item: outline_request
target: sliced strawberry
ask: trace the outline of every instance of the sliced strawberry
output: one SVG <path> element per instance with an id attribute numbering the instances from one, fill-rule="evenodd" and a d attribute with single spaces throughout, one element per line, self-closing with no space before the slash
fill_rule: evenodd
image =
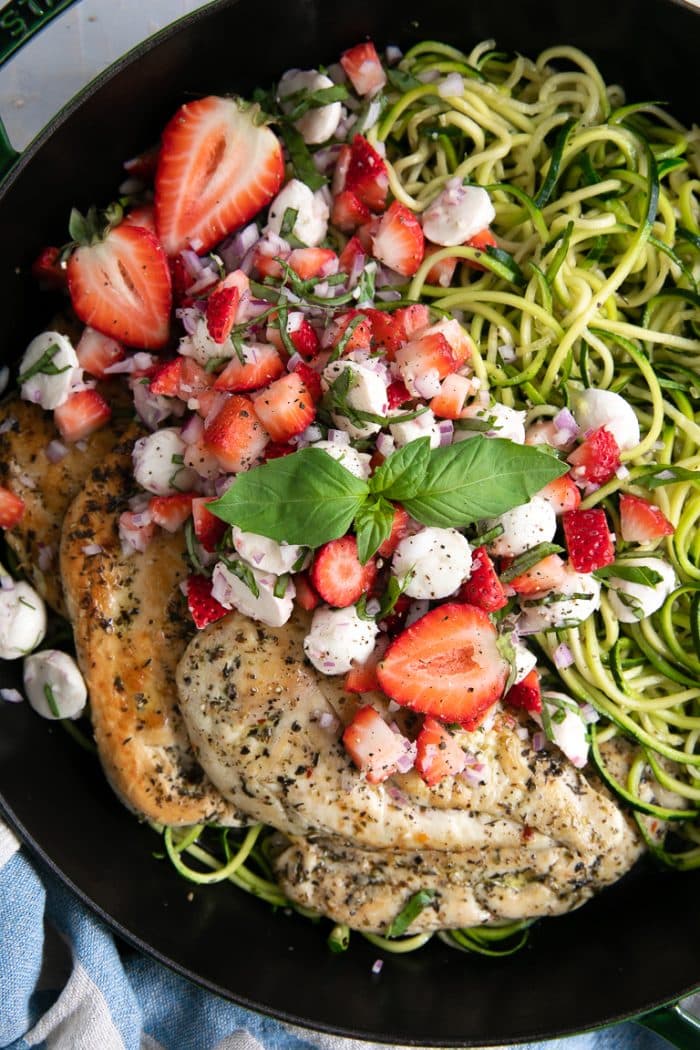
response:
<path id="1" fill-rule="evenodd" d="M 442 721 L 460 723 L 469 729 L 477 725 L 485 713 L 501 696 L 509 671 L 509 665 L 498 649 L 498 634 L 484 610 L 469 604 L 447 603 L 432 610 L 401 633 L 393 642 L 378 667 L 378 677 L 383 691 L 398 703 L 434 716 Z"/>
<path id="2" fill-rule="evenodd" d="M 368 222 L 358 227 L 356 233 L 357 238 L 366 254 L 372 255 L 373 245 L 373 239 L 379 228 L 381 218 L 378 216 L 373 218 Z"/>
<path id="3" fill-rule="evenodd" d="M 428 715 L 416 740 L 417 750 L 415 767 L 423 779 L 429 786 L 433 786 L 449 776 L 455 776 L 462 772 L 466 766 L 467 756 L 450 732 L 439 722 Z"/>
<path id="4" fill-rule="evenodd" d="M 206 251 L 249 220 L 271 201 L 278 191 L 284 178 L 284 163 L 280 142 L 268 126 L 257 121 L 257 107 L 245 107 L 235 99 L 209 96 L 186 104 L 177 111 L 164 130 L 155 179 L 155 205 L 158 234 L 166 253 L 171 256 L 191 245 L 198 252 Z"/>
<path id="5" fill-rule="evenodd" d="M 356 194 L 349 190 L 344 190 L 334 198 L 331 213 L 331 223 L 343 232 L 352 232 L 359 226 L 369 221 L 371 217 L 370 209 Z"/>
<path id="6" fill-rule="evenodd" d="M 69 442 L 76 442 L 88 436 L 101 427 L 111 418 L 112 411 L 109 405 L 99 392 L 93 388 L 75 392 L 61 405 L 54 410 L 54 421 L 63 439 Z"/>
<path id="7" fill-rule="evenodd" d="M 336 347 L 343 337 L 346 329 L 350 323 L 359 317 L 361 319 L 355 323 L 349 338 L 345 344 L 344 353 L 349 353 L 354 350 L 370 348 L 372 336 L 372 324 L 365 311 L 352 310 L 334 319 L 331 327 L 330 338 L 330 345 Z"/>
<path id="8" fill-rule="evenodd" d="M 310 573 L 311 581 L 319 596 L 330 605 L 339 608 L 344 608 L 354 604 L 361 596 L 369 591 L 375 579 L 377 571 L 376 562 L 371 558 L 364 566 L 360 563 L 357 551 L 357 543 L 354 536 L 346 535 L 325 544 L 316 551 Z"/>
<path id="9" fill-rule="evenodd" d="M 440 391 L 430 402 L 430 407 L 436 417 L 455 420 L 459 419 L 462 414 L 466 400 L 473 390 L 471 380 L 464 376 L 456 374 L 450 374 L 444 378 L 441 384 Z"/>
<path id="10" fill-rule="evenodd" d="M 381 783 L 397 771 L 399 761 L 407 752 L 408 741 L 399 733 L 395 733 L 372 706 L 368 705 L 359 709 L 344 731 L 342 739 L 346 750 L 355 764 L 365 775 L 368 782 L 374 784 Z"/>
<path id="11" fill-rule="evenodd" d="M 196 539 L 205 550 L 210 553 L 214 552 L 218 544 L 226 532 L 227 525 L 223 520 L 211 513 L 207 508 L 207 504 L 212 502 L 212 497 L 195 497 L 192 501 L 191 507 L 194 532 Z"/>
<path id="12" fill-rule="evenodd" d="M 194 493 L 182 493 L 178 492 L 171 495 L 161 496 L 152 496 L 149 502 L 149 508 L 152 519 L 157 525 L 172 533 L 177 532 L 191 516 Z"/>
<path id="13" fill-rule="evenodd" d="M 472 562 L 470 575 L 462 584 L 459 591 L 459 599 L 490 613 L 502 608 L 506 605 L 508 600 L 501 582 L 498 577 L 491 559 L 484 546 L 475 549 L 472 553 Z"/>
<path id="14" fill-rule="evenodd" d="M 240 297 L 238 288 L 221 282 L 214 289 L 207 299 L 206 314 L 207 330 L 212 339 L 219 344 L 225 343 L 228 339 L 235 322 Z"/>
<path id="15" fill-rule="evenodd" d="M 428 373 L 435 373 L 441 379 L 457 370 L 459 365 L 446 338 L 440 332 L 428 335 L 422 334 L 402 347 L 394 356 L 406 386 L 418 396 L 419 392 L 415 385 L 417 380 L 420 385 L 420 379 Z"/>
<path id="16" fill-rule="evenodd" d="M 498 244 L 497 240 L 490 228 L 486 227 L 485 229 L 476 234 L 466 242 L 466 245 L 486 253 L 489 247 L 496 248 Z M 475 270 L 484 271 L 486 268 L 477 261 L 464 259 L 465 265 Z"/>
<path id="17" fill-rule="evenodd" d="M 621 494 L 620 499 L 620 516 L 621 534 L 623 541 L 644 544 L 651 543 L 675 532 L 675 528 L 659 508 L 648 500 L 629 494 Z"/>
<path id="18" fill-rule="evenodd" d="M 604 484 L 612 478 L 620 466 L 620 449 L 613 435 L 603 426 L 588 434 L 583 442 L 569 455 L 567 460 L 574 468 L 572 472 L 575 479 L 586 483 L 600 485 Z"/>
<path id="19" fill-rule="evenodd" d="M 295 248 L 290 254 L 288 261 L 289 265 L 302 280 L 309 280 L 320 277 L 327 277 L 338 272 L 338 256 L 333 250 L 319 247 Z"/>
<path id="20" fill-rule="evenodd" d="M 298 434 L 302 433 L 315 417 L 316 411 L 313 397 L 300 375 L 296 372 L 292 372 L 274 381 L 264 390 L 254 395 L 253 400 L 256 414 L 274 441 L 287 441 Z"/>
<path id="21" fill-rule="evenodd" d="M 358 237 L 354 236 L 349 239 L 339 257 L 339 270 L 349 275 L 356 266 L 364 266 L 366 259 L 366 253 Z"/>
<path id="22" fill-rule="evenodd" d="M 298 361 L 292 370 L 300 376 L 315 403 L 321 400 L 323 393 L 320 375 L 311 367 L 302 361 Z"/>
<path id="23" fill-rule="evenodd" d="M 303 572 L 295 575 L 294 580 L 296 591 L 296 601 L 304 610 L 311 611 L 319 606 L 321 600 L 311 584 L 307 573 Z"/>
<path id="24" fill-rule="evenodd" d="M 344 682 L 345 691 L 353 693 L 365 693 L 380 689 L 376 673 L 376 668 L 388 645 L 388 638 L 380 636 L 370 657 L 362 664 L 354 666 L 347 672 Z"/>
<path id="25" fill-rule="evenodd" d="M 163 250 L 153 234 L 143 227 L 122 225 L 110 230 L 100 242 L 75 248 L 68 261 L 68 285 L 74 311 L 82 321 L 101 332 L 128 345 L 148 349 L 160 349 L 168 342 L 170 312 L 172 300 L 170 270 Z"/>
<path id="26" fill-rule="evenodd" d="M 340 60 L 341 65 L 357 93 L 361 95 L 372 95 L 378 92 L 386 82 L 386 76 L 374 44 L 369 41 L 357 45 L 342 54 Z"/>
<path id="27" fill-rule="evenodd" d="M 378 549 L 378 554 L 385 558 L 389 558 L 395 551 L 402 539 L 406 537 L 410 531 L 411 519 L 405 509 L 399 505 L 395 505 L 390 536 L 383 542 Z"/>
<path id="28" fill-rule="evenodd" d="M 615 550 L 604 510 L 599 508 L 568 511 L 561 516 L 570 563 L 577 572 L 589 573 L 612 563 L 615 559 Z"/>
<path id="29" fill-rule="evenodd" d="M 455 257 L 448 256 L 433 263 L 426 276 L 426 283 L 443 287 L 449 287 L 453 279 L 457 264 L 459 260 Z M 426 244 L 425 253 L 426 258 L 443 249 L 435 246 Z"/>
<path id="30" fill-rule="evenodd" d="M 9 529 L 18 524 L 24 514 L 25 504 L 21 497 L 18 496 L 10 490 L 0 485 L 0 528 Z"/>
<path id="31" fill-rule="evenodd" d="M 173 299 L 176 305 L 180 305 L 189 299 L 189 289 L 194 285 L 194 280 L 187 267 L 181 255 L 179 254 L 168 259 L 171 278 Z"/>
<path id="32" fill-rule="evenodd" d="M 415 214 L 395 200 L 383 216 L 372 241 L 374 257 L 403 276 L 411 276 L 416 273 L 422 261 L 424 253 L 424 238 L 421 225 Z"/>
<path id="33" fill-rule="evenodd" d="M 567 511 L 575 510 L 579 507 L 581 500 L 580 491 L 570 474 L 565 474 L 553 480 L 537 494 L 543 498 L 549 501 L 558 516 Z"/>
<path id="34" fill-rule="evenodd" d="M 533 668 L 526 677 L 512 686 L 504 696 L 504 702 L 510 706 L 530 712 L 538 713 L 542 711 L 541 687 L 538 672 Z"/>
<path id="35" fill-rule="evenodd" d="M 205 423 L 204 434 L 204 443 L 207 450 L 215 456 L 223 470 L 235 473 L 246 470 L 254 465 L 263 452 L 268 440 L 268 435 L 258 417 L 251 400 L 243 395 L 233 394 L 228 396 L 213 418 Z"/>
<path id="36" fill-rule="evenodd" d="M 353 137 L 345 182 L 343 189 L 351 191 L 366 207 L 375 212 L 383 211 L 385 207 L 389 184 L 387 168 L 383 159 L 364 137 L 358 134 Z"/>
<path id="37" fill-rule="evenodd" d="M 565 562 L 555 553 L 546 557 L 529 569 L 509 581 L 509 586 L 519 595 L 530 595 L 556 589 L 562 582 L 566 574 Z"/>
<path id="38" fill-rule="evenodd" d="M 374 345 L 384 348 L 388 359 L 393 360 L 395 354 L 412 336 L 426 327 L 429 323 L 429 312 L 428 307 L 422 304 L 415 304 L 393 311 L 375 310 L 366 311 L 371 320 Z"/>
<path id="39" fill-rule="evenodd" d="M 61 251 L 58 247 L 46 246 L 39 254 L 33 262 L 31 268 L 32 275 L 39 283 L 44 290 L 62 290 L 66 288 L 67 282 L 67 272 L 65 264 L 61 264 Z"/>
<path id="40" fill-rule="evenodd" d="M 144 227 L 156 236 L 155 213 L 153 205 L 148 204 L 132 208 L 125 216 L 123 220 L 124 225 Z"/>
<path id="41" fill-rule="evenodd" d="M 140 179 L 146 182 L 151 182 L 155 175 L 160 150 L 160 146 L 156 145 L 146 150 L 140 154 L 124 162 L 123 166 L 130 176 Z"/>
<path id="42" fill-rule="evenodd" d="M 396 380 L 391 383 L 387 389 L 387 395 L 388 405 L 390 410 L 397 408 L 412 400 L 412 396 L 405 385 L 402 380 Z"/>
<path id="43" fill-rule="evenodd" d="M 202 629 L 224 617 L 229 610 L 223 607 L 212 595 L 212 587 L 211 580 L 202 575 L 195 574 L 188 577 L 186 583 L 186 596 L 189 610 L 196 627 Z"/>
<path id="44" fill-rule="evenodd" d="M 214 389 L 235 392 L 259 390 L 284 373 L 285 367 L 281 357 L 274 347 L 261 343 L 243 345 L 240 351 L 246 363 L 242 363 L 237 353 L 230 361 L 224 370 L 219 374 L 214 383 Z"/>
<path id="45" fill-rule="evenodd" d="M 106 369 L 125 358 L 126 354 L 123 346 L 115 340 L 90 327 L 86 326 L 75 349 L 80 367 L 93 376 L 99 379 L 104 379 L 106 375 Z"/>

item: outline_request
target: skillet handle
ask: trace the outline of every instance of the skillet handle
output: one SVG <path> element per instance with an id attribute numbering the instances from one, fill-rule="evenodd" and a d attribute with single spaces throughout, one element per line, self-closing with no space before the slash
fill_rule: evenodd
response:
<path id="1" fill-rule="evenodd" d="M 678 1002 L 662 1007 L 636 1019 L 637 1023 L 661 1035 L 670 1045 L 682 1050 L 696 1050 L 700 1044 L 700 1020 L 684 1010 Z"/>
<path id="2" fill-rule="evenodd" d="M 2 8 L 0 15 L 0 67 L 22 46 L 53 19 L 72 4 L 75 0 L 12 0 Z M 4 177 L 21 155 L 12 147 L 1 119 L 0 120 L 0 178 Z"/>

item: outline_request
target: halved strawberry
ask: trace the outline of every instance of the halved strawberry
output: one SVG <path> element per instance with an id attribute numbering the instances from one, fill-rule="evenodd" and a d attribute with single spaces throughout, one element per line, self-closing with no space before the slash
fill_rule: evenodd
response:
<path id="1" fill-rule="evenodd" d="M 303 572 L 295 575 L 294 580 L 296 591 L 295 597 L 297 602 L 304 610 L 311 611 L 316 608 L 320 603 L 321 599 L 312 586 L 307 573 Z"/>
<path id="2" fill-rule="evenodd" d="M 526 711 L 538 713 L 542 711 L 541 689 L 538 671 L 533 668 L 526 677 L 512 686 L 504 696 L 504 702 L 509 705 Z"/>
<path id="3" fill-rule="evenodd" d="M 392 556 L 401 541 L 409 533 L 411 518 L 403 507 L 399 505 L 395 505 L 390 536 L 383 542 L 378 549 L 378 554 L 386 559 Z"/>
<path id="4" fill-rule="evenodd" d="M 23 499 L 5 487 L 0 486 L 0 528 L 9 529 L 18 524 L 24 514 L 25 504 Z"/>
<path id="5" fill-rule="evenodd" d="M 235 322 L 240 297 L 238 288 L 234 285 L 227 285 L 225 281 L 221 281 L 210 294 L 207 300 L 206 311 L 206 320 L 208 333 L 217 344 L 224 344 L 228 339 Z"/>
<path id="6" fill-rule="evenodd" d="M 101 427 L 111 418 L 112 412 L 111 407 L 96 389 L 87 389 L 74 392 L 63 404 L 54 409 L 54 421 L 63 439 L 69 442 L 76 442 L 88 436 Z"/>
<path id="7" fill-rule="evenodd" d="M 556 514 L 560 515 L 567 511 L 576 510 L 581 502 L 581 493 L 570 474 L 564 474 L 549 483 L 537 494 L 550 502 Z"/>
<path id="8" fill-rule="evenodd" d="M 366 253 L 358 237 L 353 235 L 348 241 L 342 251 L 339 257 L 339 270 L 347 274 L 351 273 L 356 264 L 364 266 L 366 259 Z"/>
<path id="9" fill-rule="evenodd" d="M 462 723 L 467 729 L 474 728 L 486 712 L 501 696 L 509 673 L 509 665 L 498 649 L 498 633 L 485 612 L 471 604 L 447 603 L 432 610 L 401 633 L 393 642 L 378 667 L 378 678 L 383 691 L 401 705 L 432 715 L 442 721 Z"/>
<path id="10" fill-rule="evenodd" d="M 530 595 L 555 589 L 560 585 L 566 574 L 565 562 L 555 553 L 546 557 L 518 576 L 509 581 L 509 586 L 519 595 Z"/>
<path id="11" fill-rule="evenodd" d="M 274 441 L 287 441 L 298 434 L 302 433 L 315 417 L 316 411 L 313 397 L 300 375 L 296 372 L 292 372 L 274 381 L 264 390 L 254 395 L 253 401 L 256 414 Z"/>
<path id="12" fill-rule="evenodd" d="M 455 776 L 462 772 L 466 766 L 467 756 L 450 732 L 439 722 L 428 715 L 425 720 L 416 740 L 417 752 L 415 767 L 423 779 L 429 786 L 433 786 L 449 776 Z"/>
<path id="13" fill-rule="evenodd" d="M 314 278 L 331 276 L 338 271 L 338 255 L 331 249 L 317 247 L 295 248 L 290 254 L 288 261 L 289 265 L 302 280 L 310 280 Z"/>
<path id="14" fill-rule="evenodd" d="M 423 304 L 414 304 L 391 311 L 387 311 L 374 309 L 366 311 L 371 320 L 373 341 L 376 346 L 384 348 L 388 359 L 393 360 L 396 352 L 415 334 L 425 328 L 429 323 L 429 308 Z"/>
<path id="15" fill-rule="evenodd" d="M 176 532 L 181 528 L 191 515 L 194 495 L 190 493 L 179 493 L 163 496 L 152 496 L 149 502 L 149 507 L 153 521 L 167 531 L 172 533 Z"/>
<path id="16" fill-rule="evenodd" d="M 381 89 L 386 82 L 386 76 L 374 44 L 370 40 L 357 45 L 342 54 L 340 60 L 341 65 L 357 93 L 361 95 L 373 95 Z"/>
<path id="17" fill-rule="evenodd" d="M 353 139 L 343 189 L 351 191 L 366 207 L 375 212 L 383 211 L 385 207 L 389 184 L 387 168 L 383 159 L 366 138 L 358 134 Z"/>
<path id="18" fill-rule="evenodd" d="M 491 559 L 485 547 L 481 546 L 473 550 L 470 576 L 462 584 L 459 591 L 459 599 L 490 613 L 502 608 L 506 605 L 508 600 L 501 582 L 498 577 Z"/>
<path id="19" fill-rule="evenodd" d="M 344 608 L 354 604 L 361 596 L 369 591 L 375 579 L 377 571 L 376 562 L 371 558 L 364 566 L 360 563 L 357 551 L 357 543 L 354 536 L 346 535 L 325 544 L 316 551 L 310 572 L 311 581 L 319 596 L 330 605 L 339 608 Z"/>
<path id="20" fill-rule="evenodd" d="M 486 253 L 489 247 L 496 248 L 498 244 L 497 240 L 490 228 L 486 228 L 473 236 L 466 242 L 466 246 L 471 247 Z M 477 261 L 464 259 L 465 265 L 473 269 L 481 271 L 487 269 Z"/>
<path id="21" fill-rule="evenodd" d="M 148 182 L 152 181 L 156 171 L 159 156 L 160 146 L 156 145 L 144 151 L 140 154 L 124 162 L 123 166 L 130 176 Z"/>
<path id="22" fill-rule="evenodd" d="M 567 461 L 574 467 L 572 474 L 576 480 L 592 484 L 603 485 L 612 478 L 620 466 L 620 449 L 615 438 L 609 430 L 604 425 L 588 434 L 583 442 L 568 456 Z"/>
<path id="23" fill-rule="evenodd" d="M 456 374 L 450 374 L 444 378 L 441 384 L 440 391 L 430 402 L 430 407 L 436 417 L 455 420 L 459 419 L 462 414 L 467 398 L 473 391 L 472 383 L 467 377 Z"/>
<path id="24" fill-rule="evenodd" d="M 207 508 L 207 504 L 212 502 L 212 497 L 195 497 L 192 501 L 191 507 L 194 532 L 196 539 L 205 550 L 210 553 L 214 552 L 218 543 L 226 532 L 227 524 L 221 519 L 210 512 Z"/>
<path id="25" fill-rule="evenodd" d="M 186 597 L 189 610 L 196 627 L 202 629 L 224 617 L 229 611 L 220 604 L 212 595 L 212 581 L 205 576 L 197 574 L 193 574 L 186 579 Z"/>
<path id="26" fill-rule="evenodd" d="M 155 222 L 155 213 L 153 205 L 147 204 L 133 208 L 124 216 L 123 223 L 124 225 L 144 227 L 157 236 Z"/>
<path id="27" fill-rule="evenodd" d="M 111 229 L 102 240 L 77 247 L 68 260 L 67 272 L 69 292 L 75 313 L 86 324 L 128 345 L 148 349 L 160 349 L 168 342 L 170 312 L 172 301 L 170 270 L 163 250 L 155 236 L 143 227 L 122 224 Z"/>
<path id="28" fill-rule="evenodd" d="M 105 370 L 114 364 L 124 359 L 126 355 L 124 348 L 119 342 L 90 327 L 86 326 L 76 346 L 76 353 L 80 367 L 93 376 L 99 379 L 104 379 L 106 374 Z"/>
<path id="29" fill-rule="evenodd" d="M 283 374 L 286 368 L 276 348 L 263 343 L 243 344 L 241 351 L 245 363 L 241 362 L 237 353 L 230 361 L 226 367 L 217 377 L 214 383 L 214 389 L 236 392 L 258 390 Z"/>
<path id="30" fill-rule="evenodd" d="M 397 201 L 394 201 L 382 217 L 372 243 L 374 257 L 403 276 L 412 276 L 418 270 L 424 255 L 424 238 L 421 225 L 415 214 Z"/>
<path id="31" fill-rule="evenodd" d="M 334 198 L 331 213 L 331 220 L 334 226 L 345 232 L 351 232 L 371 218 L 371 213 L 369 208 L 356 194 L 349 190 L 344 190 Z"/>
<path id="32" fill-rule="evenodd" d="M 397 771 L 399 761 L 407 752 L 408 741 L 400 734 L 393 731 L 374 707 L 368 705 L 359 709 L 343 733 L 343 744 L 357 767 L 364 772 L 368 782 L 374 784 L 380 783 Z"/>
<path id="33" fill-rule="evenodd" d="M 263 452 L 269 438 L 268 434 L 259 420 L 251 400 L 243 395 L 233 394 L 228 396 L 214 417 L 206 422 L 204 430 L 204 443 L 207 450 L 215 456 L 223 470 L 235 473 L 246 470 L 253 466 Z"/>
<path id="34" fill-rule="evenodd" d="M 412 396 L 405 385 L 402 380 L 395 380 L 387 387 L 387 397 L 388 405 L 390 410 L 397 408 L 412 400 Z"/>
<path id="35" fill-rule="evenodd" d="M 198 252 L 206 251 L 249 220 L 271 201 L 278 191 L 284 178 L 284 163 L 280 142 L 268 126 L 256 121 L 260 111 L 254 106 L 243 106 L 237 99 L 209 96 L 185 104 L 174 115 L 164 130 L 155 179 L 155 206 L 158 235 L 167 255 L 173 255 L 191 245 Z"/>
<path id="36" fill-rule="evenodd" d="M 433 263 L 426 276 L 426 283 L 443 287 L 449 287 L 453 279 L 457 264 L 459 260 L 456 257 L 448 256 Z M 426 244 L 425 253 L 426 258 L 433 255 L 442 249 L 436 246 Z"/>
<path id="37" fill-rule="evenodd" d="M 369 692 L 380 689 L 376 673 L 377 666 L 389 643 L 389 639 L 384 636 L 379 636 L 375 648 L 369 658 L 362 664 L 354 666 L 347 672 L 344 682 L 344 688 L 347 692 L 358 693 Z"/>
<path id="38" fill-rule="evenodd" d="M 58 247 L 48 246 L 43 248 L 32 264 L 31 269 L 32 276 L 36 279 L 44 290 L 63 290 L 67 283 L 67 273 L 65 264 L 61 264 L 61 251 Z"/>
<path id="39" fill-rule="evenodd" d="M 599 508 L 583 510 L 579 509 L 566 512 L 562 515 L 562 521 L 569 560 L 573 568 L 578 572 L 588 573 L 612 563 L 615 559 L 615 550 L 604 509 Z"/>
<path id="40" fill-rule="evenodd" d="M 621 494 L 620 499 L 620 523 L 622 540 L 643 544 L 651 543 L 675 532 L 675 528 L 659 508 L 648 500 L 629 494 Z"/>

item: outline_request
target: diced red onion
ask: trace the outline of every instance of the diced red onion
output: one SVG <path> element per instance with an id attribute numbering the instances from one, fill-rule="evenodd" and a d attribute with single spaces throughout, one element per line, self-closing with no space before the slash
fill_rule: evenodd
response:
<path id="1" fill-rule="evenodd" d="M 196 414 L 192 414 L 183 424 L 180 431 L 180 435 L 185 444 L 192 445 L 199 441 L 202 435 L 204 428 L 203 420 Z"/>
<path id="2" fill-rule="evenodd" d="M 631 475 L 629 470 L 626 466 L 622 465 L 616 470 L 616 478 L 619 480 L 626 480 Z"/>
<path id="3" fill-rule="evenodd" d="M 406 278 L 390 268 L 383 265 L 378 265 L 376 275 L 376 285 L 378 289 L 387 285 L 404 285 L 406 282 Z"/>
<path id="4" fill-rule="evenodd" d="M 22 694 L 17 690 L 13 688 L 0 688 L 0 699 L 9 703 L 16 703 L 23 702 L 24 698 Z"/>
<path id="5" fill-rule="evenodd" d="M 145 372 L 151 369 L 155 365 L 157 360 L 155 356 L 143 351 L 139 351 L 111 365 L 107 366 L 104 370 L 105 375 L 130 374 L 134 372 Z"/>
<path id="6" fill-rule="evenodd" d="M 140 418 L 150 430 L 155 431 L 163 421 L 170 416 L 173 406 L 173 401 L 163 396 L 152 393 L 149 385 L 138 379 L 129 383 L 133 398 L 135 410 Z"/>
<path id="7" fill-rule="evenodd" d="M 35 479 L 25 472 L 20 472 L 17 479 L 21 482 L 24 487 L 33 490 L 37 488 L 37 483 Z"/>
<path id="8" fill-rule="evenodd" d="M 464 93 L 464 81 L 461 75 L 457 71 L 447 75 L 442 83 L 438 84 L 437 92 L 440 97 L 445 98 L 453 96 L 462 96 Z"/>
<path id="9" fill-rule="evenodd" d="M 484 767 L 481 763 L 476 765 L 467 765 L 459 775 L 466 781 L 473 786 L 478 786 L 486 778 L 483 774 Z"/>
<path id="10" fill-rule="evenodd" d="M 413 385 L 419 396 L 425 399 L 431 399 L 439 394 L 441 385 L 440 375 L 437 369 L 430 369 L 423 374 L 413 378 Z"/>
<path id="11" fill-rule="evenodd" d="M 347 83 L 347 76 L 341 64 L 339 62 L 330 64 L 326 69 L 326 75 L 332 80 L 334 84 L 342 84 Z"/>
<path id="12" fill-rule="evenodd" d="M 0 369 L 0 394 L 2 394 L 7 387 L 9 382 L 9 368 L 6 366 L 2 366 Z"/>
<path id="13" fill-rule="evenodd" d="M 393 65 L 399 62 L 403 56 L 403 53 L 400 48 L 394 45 L 388 45 L 385 51 L 386 64 Z"/>
<path id="14" fill-rule="evenodd" d="M 580 434 L 580 429 L 573 415 L 568 408 L 563 408 L 554 416 L 553 421 L 556 428 L 564 432 L 572 441 Z"/>
<path id="15" fill-rule="evenodd" d="M 375 299 L 386 302 L 399 301 L 402 297 L 400 292 L 396 290 L 388 289 L 386 290 L 380 290 L 376 292 Z"/>
<path id="16" fill-rule="evenodd" d="M 590 703 L 585 703 L 580 708 L 579 712 L 582 719 L 586 724 L 590 724 L 598 722 L 600 718 L 600 715 Z"/>
<path id="17" fill-rule="evenodd" d="M 217 273 L 213 270 L 205 269 L 200 278 L 187 290 L 189 295 L 196 295 L 206 290 L 218 282 L 219 278 Z"/>
<path id="18" fill-rule="evenodd" d="M 83 545 L 81 549 L 83 554 L 88 557 L 97 555 L 103 553 L 103 548 L 101 545 L 94 543 Z"/>
<path id="19" fill-rule="evenodd" d="M 327 711 L 322 711 L 318 717 L 318 721 L 320 728 L 332 732 L 336 732 L 340 724 L 336 716 Z"/>
<path id="20" fill-rule="evenodd" d="M 295 371 L 299 366 L 299 365 L 304 363 L 304 360 L 300 354 L 295 352 L 289 359 L 287 363 L 287 371 L 291 373 Z"/>
<path id="21" fill-rule="evenodd" d="M 13 429 L 17 423 L 16 417 L 9 416 L 0 425 L 0 435 L 8 432 Z"/>
<path id="22" fill-rule="evenodd" d="M 183 249 L 180 254 L 188 274 L 195 280 L 199 279 L 205 271 L 209 269 L 204 262 L 195 251 L 188 249 Z"/>
<path id="23" fill-rule="evenodd" d="M 175 311 L 176 318 L 180 320 L 187 335 L 194 335 L 198 322 L 202 316 L 202 312 L 195 306 L 180 308 Z"/>
<path id="24" fill-rule="evenodd" d="M 140 529 L 152 523 L 152 515 L 150 509 L 147 508 L 139 512 L 133 513 L 131 522 L 133 526 Z"/>
<path id="25" fill-rule="evenodd" d="M 359 133 L 371 127 L 377 122 L 381 112 L 381 103 L 379 99 L 373 99 L 367 109 L 363 118 L 359 118 L 357 129 Z M 459 94 L 463 94 L 463 87 Z"/>
<path id="26" fill-rule="evenodd" d="M 215 490 L 217 497 L 220 497 L 228 490 L 235 480 L 235 477 L 228 475 L 223 475 L 215 480 Z"/>
<path id="27" fill-rule="evenodd" d="M 245 227 L 226 239 L 219 248 L 219 252 L 227 272 L 231 272 L 239 268 L 245 256 L 260 241 L 260 233 L 255 223 L 250 223 Z"/>
<path id="28" fill-rule="evenodd" d="M 571 666 L 574 662 L 574 658 L 569 646 L 562 642 L 556 649 L 553 654 L 553 661 L 558 670 L 562 670 Z"/>
<path id="29" fill-rule="evenodd" d="M 39 569 L 43 572 L 48 571 L 52 564 L 56 552 L 54 547 L 50 545 L 40 544 L 37 562 Z"/>
<path id="30" fill-rule="evenodd" d="M 433 70 L 426 70 L 419 73 L 416 78 L 425 84 L 434 82 L 439 79 L 440 75 L 437 71 Z"/>
<path id="31" fill-rule="evenodd" d="M 546 736 L 544 732 L 538 731 L 533 734 L 532 739 L 532 746 L 534 750 L 539 751 L 543 750 L 546 746 Z"/>
<path id="32" fill-rule="evenodd" d="M 454 424 L 452 420 L 447 419 L 445 420 L 440 420 L 438 424 L 438 428 L 440 435 L 440 446 L 443 447 L 451 444 L 454 432 Z"/>
<path id="33" fill-rule="evenodd" d="M 325 174 L 335 165 L 340 149 L 340 145 L 335 145 L 319 150 L 313 156 L 313 161 L 316 168 L 320 173 Z"/>
<path id="34" fill-rule="evenodd" d="M 321 429 L 316 424 L 311 424 L 304 430 L 300 436 L 302 440 L 309 443 L 313 443 L 321 440 L 323 435 Z"/>
<path id="35" fill-rule="evenodd" d="M 230 396 L 230 395 L 223 391 L 211 399 L 211 407 L 204 421 L 205 427 L 209 425 L 210 423 L 217 415 Z"/>
<path id="36" fill-rule="evenodd" d="M 395 443 L 393 438 L 389 434 L 383 433 L 379 433 L 376 438 L 376 449 L 383 457 L 388 458 L 395 449 Z"/>
<path id="37" fill-rule="evenodd" d="M 409 627 L 428 612 L 430 604 L 427 599 L 419 599 L 414 601 L 413 601 L 409 607 L 405 622 L 405 627 Z"/>
<path id="38" fill-rule="evenodd" d="M 374 962 L 371 969 L 372 974 L 379 975 L 383 967 L 384 963 L 382 959 L 378 958 Z"/>
<path id="39" fill-rule="evenodd" d="M 515 347 L 511 344 L 501 344 L 498 349 L 498 353 L 502 361 L 509 363 L 513 362 L 516 358 L 516 354 Z"/>
<path id="40" fill-rule="evenodd" d="M 353 113 L 348 113 L 343 116 L 339 122 L 335 133 L 336 137 L 343 139 L 347 138 L 351 130 L 357 122 L 357 116 Z M 353 100 L 347 100 L 346 105 L 351 101 Z"/>
<path id="41" fill-rule="evenodd" d="M 334 444 L 346 446 L 350 444 L 350 436 L 345 431 L 338 429 L 330 428 L 328 431 L 328 441 Z"/>
<path id="42" fill-rule="evenodd" d="M 366 610 L 367 614 L 371 616 L 375 616 L 380 612 L 381 604 L 378 599 L 372 597 L 366 604 Z"/>
<path id="43" fill-rule="evenodd" d="M 15 583 L 12 577 L 8 576 L 9 575 L 0 574 L 0 590 L 7 591 L 13 590 L 15 586 Z"/>
<path id="44" fill-rule="evenodd" d="M 48 460 L 52 463 L 59 463 L 68 453 L 68 447 L 57 439 L 53 439 L 46 447 L 46 455 Z"/>
<path id="45" fill-rule="evenodd" d="M 288 242 L 274 231 L 268 230 L 263 238 L 260 239 L 257 246 L 260 254 L 271 257 L 284 256 L 290 252 L 290 246 Z"/>
<path id="46" fill-rule="evenodd" d="M 135 177 L 128 177 L 118 186 L 118 192 L 119 196 L 123 196 L 140 195 L 146 186 L 142 180 Z"/>

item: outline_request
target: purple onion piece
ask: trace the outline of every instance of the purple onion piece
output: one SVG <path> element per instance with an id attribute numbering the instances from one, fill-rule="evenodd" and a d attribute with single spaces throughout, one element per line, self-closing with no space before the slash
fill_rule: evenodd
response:
<path id="1" fill-rule="evenodd" d="M 24 698 L 22 694 L 17 690 L 13 688 L 0 688 L 0 700 L 10 703 L 18 703 L 23 702 Z"/>

